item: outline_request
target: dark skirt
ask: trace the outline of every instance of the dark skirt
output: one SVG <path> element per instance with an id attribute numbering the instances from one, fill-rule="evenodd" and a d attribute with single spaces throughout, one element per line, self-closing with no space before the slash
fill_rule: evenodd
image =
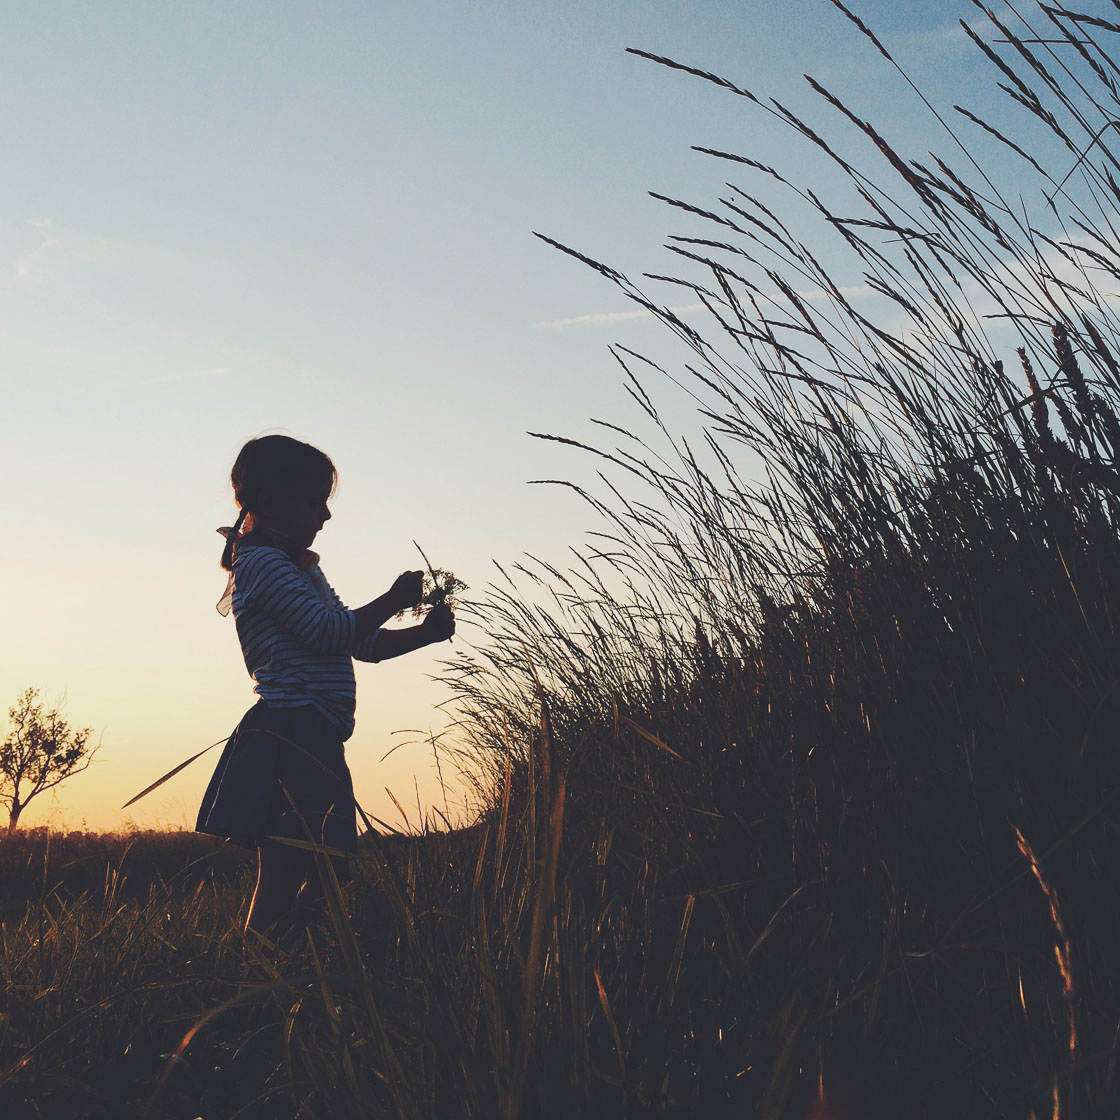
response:
<path id="1" fill-rule="evenodd" d="M 195 831 L 224 837 L 244 846 L 268 844 L 270 835 L 307 840 L 349 852 L 356 850 L 356 824 L 352 782 L 339 730 L 313 707 L 271 708 L 262 700 L 247 712 L 229 738 L 203 798 Z"/>

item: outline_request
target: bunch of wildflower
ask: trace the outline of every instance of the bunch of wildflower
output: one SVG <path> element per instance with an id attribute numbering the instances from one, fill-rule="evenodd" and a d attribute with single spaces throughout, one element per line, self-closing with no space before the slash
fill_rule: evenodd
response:
<path id="1" fill-rule="evenodd" d="M 457 605 L 457 596 L 468 589 L 468 585 L 456 577 L 450 570 L 429 568 L 423 579 L 423 594 L 421 600 L 411 611 L 413 617 L 419 618 L 429 610 L 446 602 L 453 610 Z M 397 620 L 402 618 L 406 612 L 401 610 L 396 616 Z"/>

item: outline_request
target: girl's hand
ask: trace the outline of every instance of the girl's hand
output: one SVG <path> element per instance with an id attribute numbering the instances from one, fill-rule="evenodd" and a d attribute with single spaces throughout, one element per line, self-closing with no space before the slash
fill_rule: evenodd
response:
<path id="1" fill-rule="evenodd" d="M 455 631 L 455 620 L 452 608 L 445 601 L 433 606 L 421 623 L 420 627 L 428 644 L 450 639 Z"/>
<path id="2" fill-rule="evenodd" d="M 388 593 L 392 604 L 394 614 L 416 607 L 421 601 L 423 594 L 423 571 L 409 571 L 403 573 L 395 580 Z"/>

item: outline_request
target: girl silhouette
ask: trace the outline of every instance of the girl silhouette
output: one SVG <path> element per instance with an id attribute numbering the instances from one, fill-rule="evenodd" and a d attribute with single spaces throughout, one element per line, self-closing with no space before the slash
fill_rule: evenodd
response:
<path id="1" fill-rule="evenodd" d="M 352 659 L 377 662 L 449 638 L 454 631 L 454 613 L 445 602 L 433 608 L 417 626 L 388 630 L 381 626 L 400 611 L 420 604 L 423 579 L 420 570 L 401 573 L 386 593 L 353 611 L 346 608 L 326 581 L 309 546 L 331 515 L 327 505 L 338 477 L 333 464 L 321 450 L 286 436 L 269 435 L 245 443 L 233 467 L 230 480 L 240 513 L 233 527 L 219 530 L 227 538 L 220 564 L 231 574 L 218 609 L 225 615 L 232 608 L 244 659 L 259 699 L 241 720 L 228 741 L 203 798 L 195 829 L 258 849 L 259 870 L 245 928 L 275 938 L 294 933 L 323 906 L 323 889 L 313 852 L 279 842 L 274 837 L 309 840 L 342 854 L 356 849 L 356 826 L 352 782 L 342 746 L 354 728 L 355 680 Z M 349 882 L 348 859 L 332 855 L 339 882 Z"/>

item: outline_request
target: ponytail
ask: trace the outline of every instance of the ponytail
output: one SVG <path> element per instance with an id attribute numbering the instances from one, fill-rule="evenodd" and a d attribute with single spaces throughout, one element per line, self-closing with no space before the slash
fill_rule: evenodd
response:
<path id="1" fill-rule="evenodd" d="M 243 507 L 240 511 L 233 526 L 219 529 L 219 533 L 226 537 L 226 543 L 221 558 L 221 567 L 228 571 L 232 571 L 233 549 L 240 536 L 240 532 L 248 511 Z"/>

